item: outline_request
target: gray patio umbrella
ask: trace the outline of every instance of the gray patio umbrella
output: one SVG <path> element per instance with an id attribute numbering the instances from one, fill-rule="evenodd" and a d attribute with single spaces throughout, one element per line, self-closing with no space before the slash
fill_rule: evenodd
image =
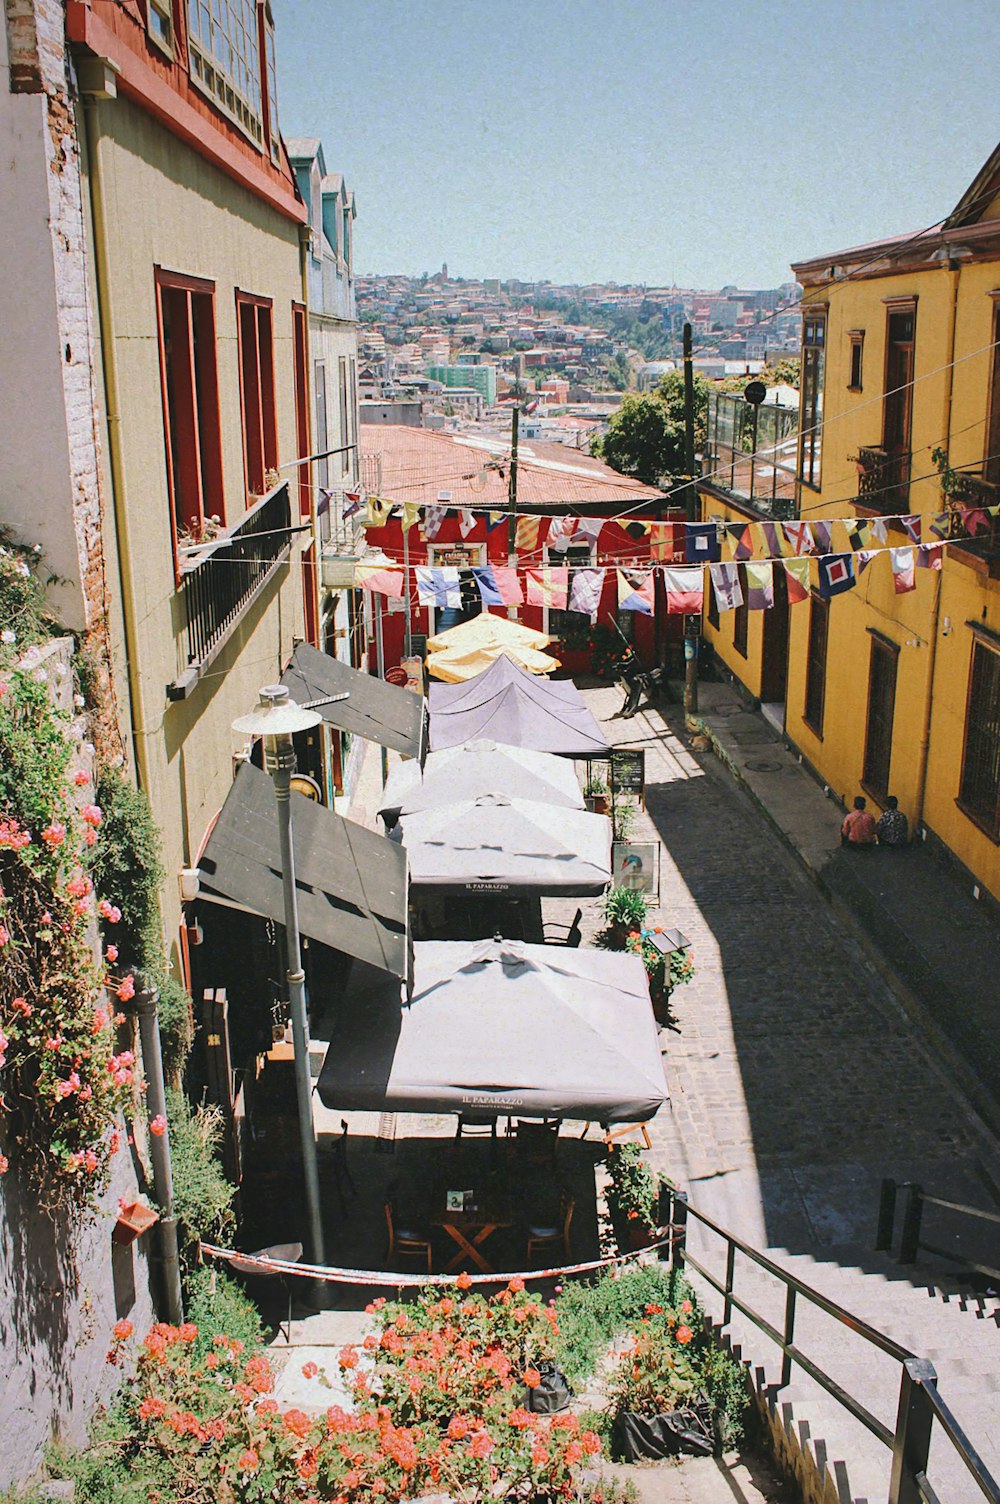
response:
<path id="1" fill-rule="evenodd" d="M 647 1122 L 667 1099 L 659 1041 L 642 960 L 632 955 L 500 941 L 478 942 L 417 942 L 414 946 L 414 991 L 411 1005 L 403 1006 L 398 988 L 373 969 L 355 965 L 349 998 L 339 1009 L 318 1087 L 320 1098 L 330 1109 L 410 1112 L 470 1112 L 487 1116 L 546 1116 L 607 1123 Z"/>
<path id="2" fill-rule="evenodd" d="M 378 811 L 390 825 L 400 816 L 498 792 L 509 797 L 541 801 L 549 805 L 582 810 L 584 801 L 574 769 L 567 761 L 553 755 L 481 740 L 429 754 L 422 773 L 416 761 L 397 763 L 390 771 Z"/>
<path id="3" fill-rule="evenodd" d="M 402 816 L 398 825 L 408 860 L 412 888 L 467 894 L 497 893 L 509 897 L 539 896 L 591 896 L 601 893 L 611 877 L 611 823 L 606 816 L 495 794 Z"/>
<path id="4" fill-rule="evenodd" d="M 570 680 L 552 680 L 527 673 L 506 657 L 499 657 L 485 672 L 460 685 L 432 685 L 429 692 L 431 749 L 437 751 L 479 738 L 491 738 L 510 745 L 567 756 L 582 757 L 607 755 L 610 745 L 575 685 Z"/>

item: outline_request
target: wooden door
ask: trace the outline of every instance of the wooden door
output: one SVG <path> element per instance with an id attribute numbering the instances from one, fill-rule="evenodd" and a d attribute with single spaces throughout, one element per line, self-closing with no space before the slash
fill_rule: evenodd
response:
<path id="1" fill-rule="evenodd" d="M 907 506 L 910 469 L 914 364 L 915 309 L 890 311 L 887 322 L 887 343 L 883 421 L 883 446 L 888 456 L 888 470 L 884 496 L 880 499 L 883 510 Z"/>
<path id="2" fill-rule="evenodd" d="M 895 695 L 899 648 L 885 639 L 872 635 L 863 777 L 862 784 L 882 803 L 889 791 Z"/>
<path id="3" fill-rule="evenodd" d="M 780 563 L 776 563 L 773 570 L 774 605 L 764 613 L 764 622 L 762 652 L 761 701 L 767 703 L 783 703 L 786 696 L 789 627 L 788 620 L 788 603 L 785 570 Z"/>

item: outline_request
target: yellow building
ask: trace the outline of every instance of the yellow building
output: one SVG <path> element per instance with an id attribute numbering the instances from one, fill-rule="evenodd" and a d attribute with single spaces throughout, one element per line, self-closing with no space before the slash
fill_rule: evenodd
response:
<path id="1" fill-rule="evenodd" d="M 1000 899 L 1000 541 L 988 509 L 1000 501 L 1000 147 L 947 218 L 934 230 L 819 256 L 792 268 L 803 287 L 803 364 L 797 444 L 771 434 L 753 443 L 745 402 L 736 418 L 716 414 L 710 440 L 712 478 L 701 482 L 703 515 L 743 521 L 783 517 L 830 524 L 830 542 L 820 552 L 851 553 L 857 585 L 824 599 L 813 562 L 809 598 L 789 607 L 784 598 L 784 570 L 775 567 L 776 603 L 771 611 L 728 611 L 706 624 L 706 635 L 725 664 L 762 703 L 824 783 L 846 803 L 863 792 L 877 815 L 893 793 L 915 832 L 942 843 L 978 886 Z M 946 538 L 940 569 L 915 567 L 911 588 L 900 591 L 884 547 L 914 547 L 914 563 L 931 562 L 939 534 Z M 866 565 L 857 553 L 868 546 L 878 551 Z M 772 553 L 761 535 L 756 558 Z M 906 531 L 898 517 L 920 517 Z M 787 472 L 794 451 L 794 489 Z"/>

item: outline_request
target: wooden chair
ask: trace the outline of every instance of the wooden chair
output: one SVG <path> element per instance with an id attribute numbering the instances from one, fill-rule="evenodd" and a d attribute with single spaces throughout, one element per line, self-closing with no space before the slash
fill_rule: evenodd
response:
<path id="1" fill-rule="evenodd" d="M 396 1255 L 426 1258 L 427 1273 L 432 1273 L 432 1245 L 430 1239 L 422 1236 L 421 1232 L 412 1229 L 396 1226 L 394 1204 L 387 1199 L 384 1204 L 388 1236 L 388 1244 L 385 1259 L 385 1267 L 390 1267 Z"/>
<path id="2" fill-rule="evenodd" d="M 551 1164 L 555 1163 L 558 1140 L 561 1123 L 561 1119 L 545 1119 L 540 1122 L 519 1120 L 515 1120 L 514 1131 L 518 1153 L 530 1162 Z"/>
<path id="3" fill-rule="evenodd" d="M 459 1113 L 455 1138 L 458 1140 L 464 1137 L 489 1137 L 495 1141 L 497 1134 L 497 1117 Z"/>
<path id="4" fill-rule="evenodd" d="M 570 1230 L 576 1201 L 563 1189 L 560 1194 L 558 1223 L 548 1225 L 528 1225 L 526 1262 L 530 1266 L 536 1250 L 560 1248 L 567 1262 L 571 1259 Z"/>

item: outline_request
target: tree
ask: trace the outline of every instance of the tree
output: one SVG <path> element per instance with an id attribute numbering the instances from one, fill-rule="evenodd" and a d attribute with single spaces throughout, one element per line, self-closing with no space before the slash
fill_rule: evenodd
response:
<path id="1" fill-rule="evenodd" d="M 654 391 L 647 395 L 627 395 L 617 413 L 611 417 L 601 448 L 602 456 L 612 468 L 652 485 L 683 476 L 686 472 L 684 449 L 684 381 L 682 372 L 671 372 L 664 376 Z M 704 445 L 709 384 L 703 377 L 695 375 L 695 452 Z"/>
<path id="2" fill-rule="evenodd" d="M 615 390 L 622 391 L 626 390 L 629 384 L 631 376 L 631 366 L 625 355 L 620 352 L 612 357 L 607 366 L 607 376 L 611 385 Z"/>

